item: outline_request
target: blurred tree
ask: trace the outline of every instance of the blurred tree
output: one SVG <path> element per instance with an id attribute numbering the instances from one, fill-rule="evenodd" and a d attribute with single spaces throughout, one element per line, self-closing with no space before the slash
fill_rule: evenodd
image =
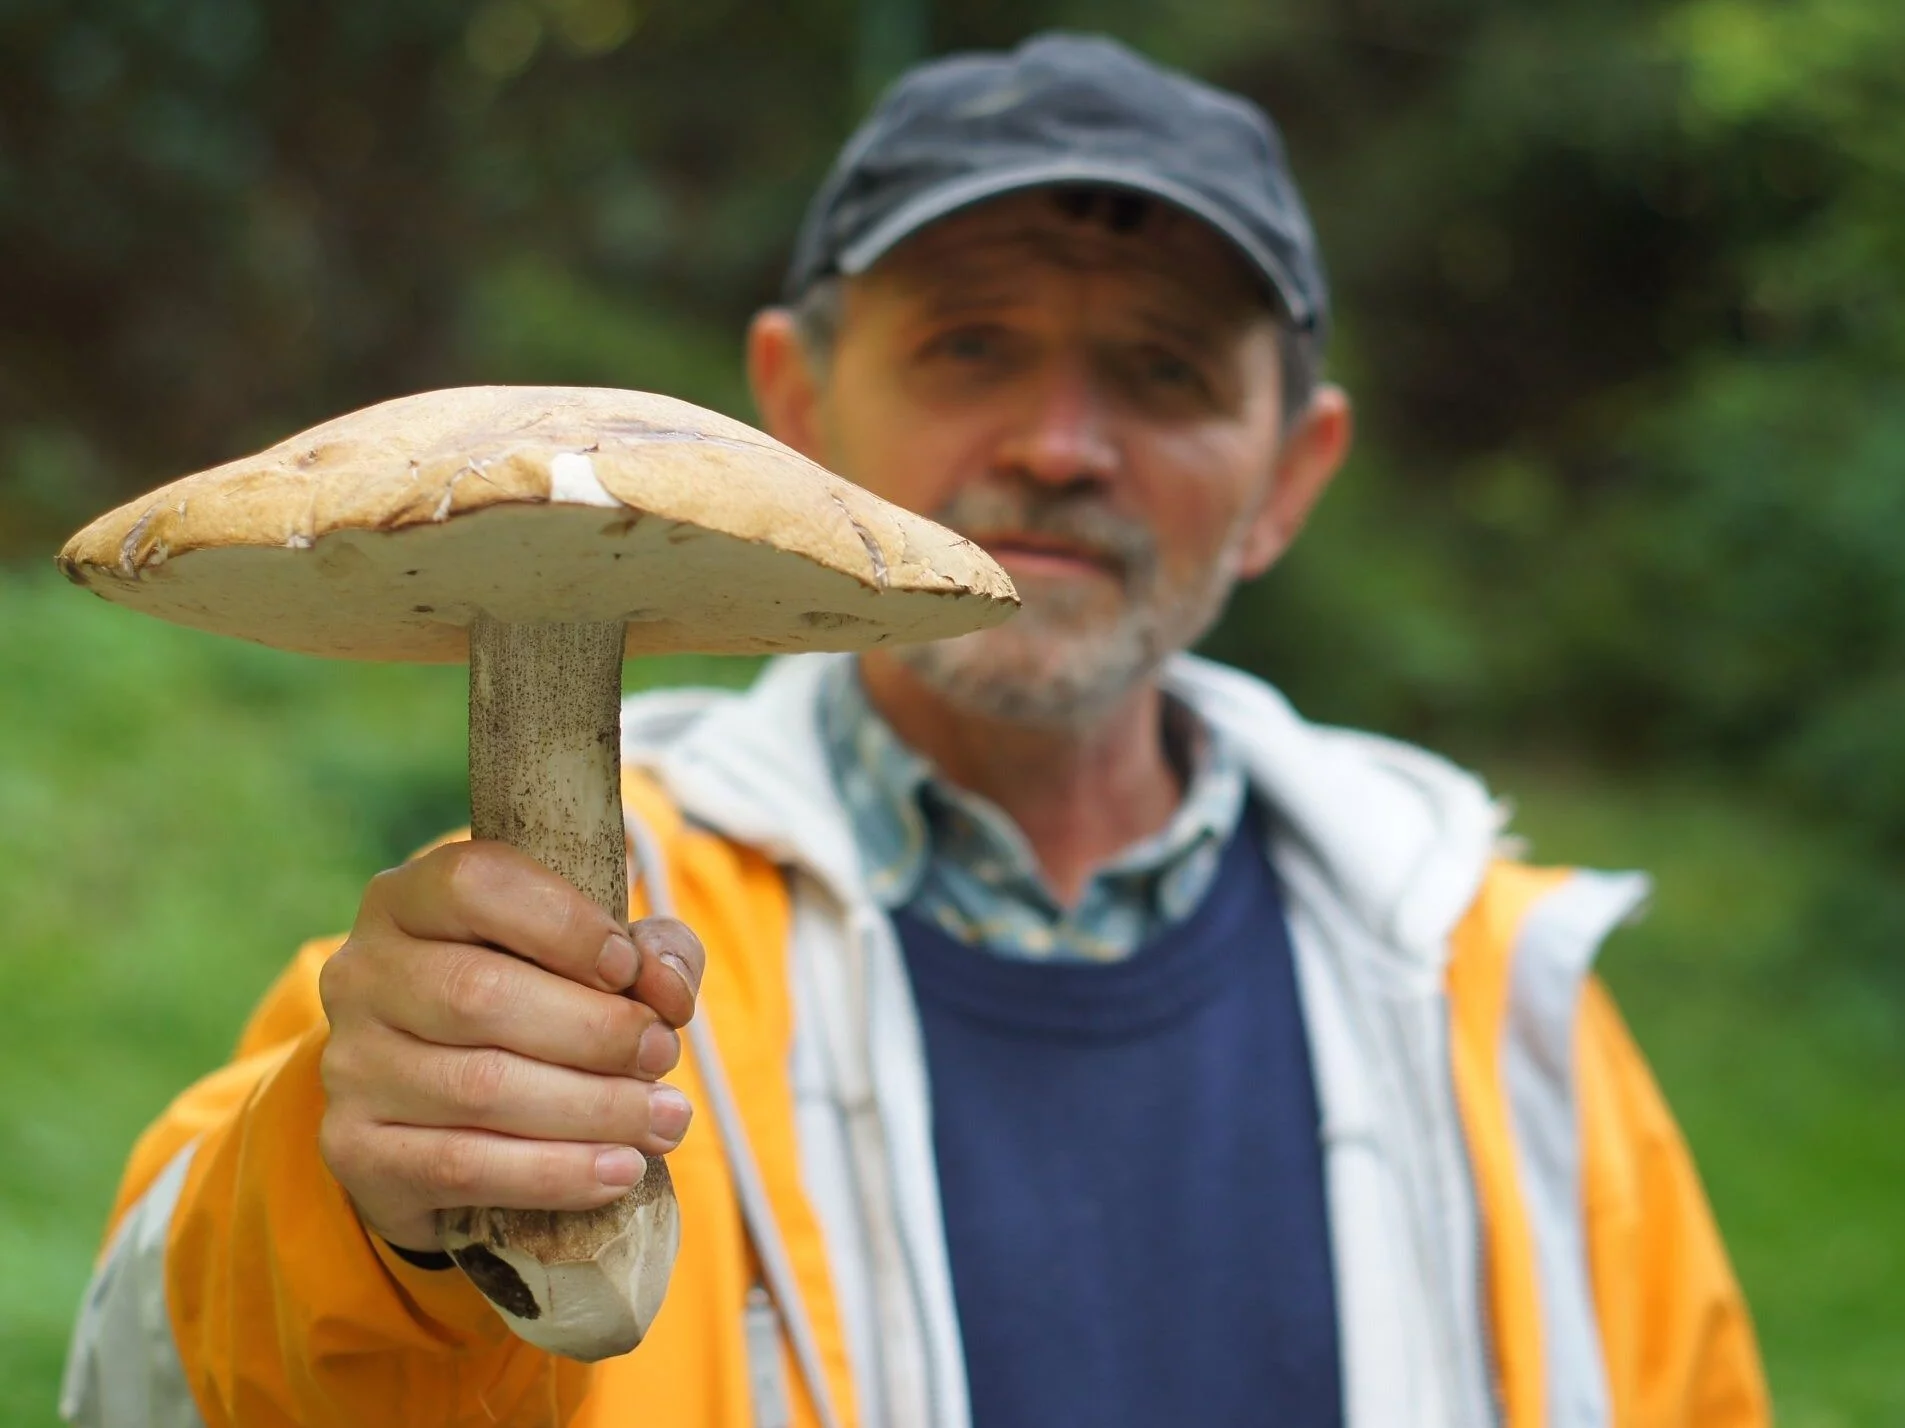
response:
<path id="1" fill-rule="evenodd" d="M 1568 735 L 1621 759 L 1712 760 L 1855 818 L 1879 841 L 1905 842 L 1905 564 L 1898 373 L 1905 350 L 1905 110 L 1892 101 L 1905 58 L 1905 11 L 1889 0 L 1557 0 L 1535 12 L 1489 0 L 964 0 L 822 0 L 802 7 L 633 0 L 405 0 L 357 10 L 246 0 L 0 1 L 0 551 L 42 558 L 57 535 L 116 496 L 384 395 L 457 381 L 536 380 L 653 386 L 745 413 L 737 340 L 748 311 L 769 298 L 803 202 L 873 85 L 916 50 L 1005 45 L 1046 24 L 1101 28 L 1258 98 L 1279 117 L 1312 198 L 1340 292 L 1336 371 L 1358 394 L 1364 438 L 1356 466 L 1286 569 L 1240 599 L 1215 648 L 1275 675 L 1321 712 L 1441 740 Z"/>

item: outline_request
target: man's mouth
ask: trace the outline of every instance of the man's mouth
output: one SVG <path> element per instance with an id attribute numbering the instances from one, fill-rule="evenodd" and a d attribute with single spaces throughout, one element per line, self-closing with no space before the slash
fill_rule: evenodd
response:
<path id="1" fill-rule="evenodd" d="M 1075 577 L 1081 574 L 1095 574 L 1118 580 L 1123 579 L 1124 563 L 1119 557 L 1100 548 L 1048 536 L 1016 532 L 997 532 L 976 534 L 973 539 L 1009 569 L 1029 575 L 1047 575 Z"/>

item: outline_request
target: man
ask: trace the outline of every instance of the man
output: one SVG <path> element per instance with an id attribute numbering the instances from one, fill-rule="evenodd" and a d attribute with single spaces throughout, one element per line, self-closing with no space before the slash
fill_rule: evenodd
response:
<path id="1" fill-rule="evenodd" d="M 232 1065 L 188 1092 L 137 1149 L 75 1343 L 66 1411 L 99 1423 L 979 1424 L 1732 1425 L 1767 1421 L 1747 1318 L 1682 1143 L 1588 962 L 1642 895 L 1637 879 L 1527 869 L 1495 858 L 1496 813 L 1476 782 L 1421 751 L 1304 724 L 1263 684 L 1185 657 L 1234 586 L 1275 562 L 1335 473 L 1351 438 L 1347 396 L 1316 376 L 1327 302 L 1312 236 L 1273 129 L 1257 110 L 1098 40 L 1055 37 L 910 73 L 847 146 L 802 228 L 787 293 L 749 332 L 748 367 L 765 427 L 847 477 L 981 540 L 1015 577 L 1025 610 L 1003 628 L 932 648 L 777 663 L 747 695 L 661 694 L 629 705 L 627 797 L 640 860 L 683 917 L 615 927 L 573 889 L 503 847 L 451 843 L 373 880 L 349 940 L 309 946 L 258 1012 Z M 686 1230 L 667 1305 L 635 1353 L 589 1369 L 513 1339 L 436 1245 L 433 1212 L 459 1203 L 585 1209 L 621 1194 L 653 1153 L 669 1153 Z M 717 1051 L 682 1062 L 677 1029 L 698 1013 Z"/>

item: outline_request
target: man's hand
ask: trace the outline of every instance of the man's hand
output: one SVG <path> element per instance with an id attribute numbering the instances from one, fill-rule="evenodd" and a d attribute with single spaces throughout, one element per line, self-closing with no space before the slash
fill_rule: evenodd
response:
<path id="1" fill-rule="evenodd" d="M 437 1249 L 434 1211 L 459 1206 L 583 1211 L 613 1201 L 642 1177 L 646 1154 L 666 1153 L 681 1142 L 691 1111 L 678 1089 L 655 1084 L 680 1058 L 679 1029 L 691 1019 L 704 963 L 704 949 L 686 925 L 665 918 L 620 925 L 568 883 L 502 843 L 465 842 L 445 846 L 371 880 L 349 939 L 321 971 L 320 992 L 331 1030 L 321 1067 L 328 1101 L 319 1139 L 323 1157 L 371 1229 L 404 1249 Z"/>

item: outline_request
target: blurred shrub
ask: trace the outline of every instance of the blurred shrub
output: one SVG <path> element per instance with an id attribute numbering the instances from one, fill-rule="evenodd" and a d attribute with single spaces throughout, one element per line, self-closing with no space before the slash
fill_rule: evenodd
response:
<path id="1" fill-rule="evenodd" d="M 1385 123 L 1329 174 L 1324 226 L 1349 224 L 1347 375 L 1365 407 L 1366 448 L 1284 569 L 1241 596 L 1214 649 L 1277 674 L 1314 708 L 1467 746 L 1567 742 L 1615 759 L 1693 765 L 1777 789 L 1898 854 L 1905 849 L 1905 191 L 1896 179 L 1905 113 L 1892 99 L 1905 42 L 1905 10 L 1878 0 L 1705 1 L 1508 21 L 1466 9 L 1468 47 L 1412 103 L 1425 128 Z M 1896 946 L 1905 914 L 1868 909 Z M 1420 214 L 1446 215 L 1439 239 Z M 1561 228 L 1593 234 L 1586 250 Z"/>
<path id="2" fill-rule="evenodd" d="M 1334 369 L 1358 397 L 1362 446 L 1286 570 L 1242 597 L 1212 647 L 1277 677 L 1320 713 L 1465 747 L 1564 740 L 1614 760 L 1705 764 L 1832 813 L 1887 849 L 1905 848 L 1905 539 L 1905 402 L 1904 107 L 1895 102 L 1905 11 L 1891 0 L 1557 0 L 1533 10 L 1478 1 L 1067 0 L 652 6 L 629 0 L 404 0 L 366 10 L 314 10 L 246 0 L 16 0 L 0 9 L 0 515 L 0 552 L 43 559 L 58 536 L 113 498 L 352 406 L 423 386 L 492 379 L 653 386 L 745 414 L 738 341 L 748 311 L 770 297 L 801 205 L 876 78 L 919 36 L 936 49 L 1006 44 L 1045 23 L 1107 29 L 1262 100 L 1283 122 L 1334 270 L 1340 303 Z"/>

